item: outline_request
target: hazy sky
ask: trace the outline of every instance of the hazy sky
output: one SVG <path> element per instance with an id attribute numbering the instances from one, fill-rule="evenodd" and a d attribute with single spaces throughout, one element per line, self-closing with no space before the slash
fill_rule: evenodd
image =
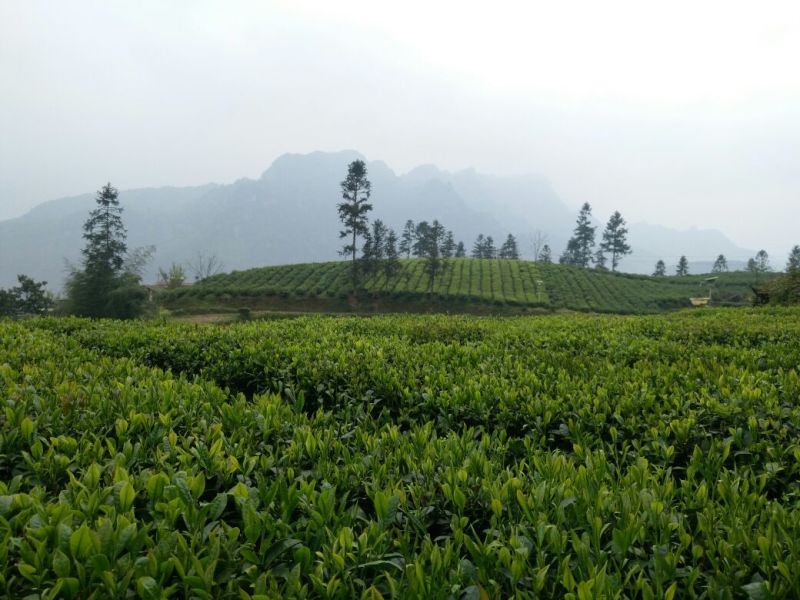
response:
<path id="1" fill-rule="evenodd" d="M 353 148 L 402 172 L 427 162 L 453 171 L 472 166 L 483 172 L 502 174 L 533 172 L 547 177 L 569 207 L 589 200 L 599 218 L 618 208 L 630 222 L 645 221 L 679 227 L 717 227 L 745 247 L 766 247 L 781 264 L 791 244 L 800 242 L 800 2 L 648 2 L 566 2 L 307 1 L 267 2 L 0 0 L 0 219 L 16 216 L 43 200 L 97 189 L 108 179 L 121 188 L 227 182 L 243 176 L 256 177 L 281 153 Z"/>

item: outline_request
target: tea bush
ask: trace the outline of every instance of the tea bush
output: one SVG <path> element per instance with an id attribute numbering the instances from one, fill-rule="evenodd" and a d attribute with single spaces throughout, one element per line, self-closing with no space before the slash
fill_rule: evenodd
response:
<path id="1" fill-rule="evenodd" d="M 561 316 L 511 319 L 451 317 L 304 318 L 221 327 L 60 319 L 0 323 L 0 592 L 5 597 L 388 598 L 793 598 L 800 594 L 800 309 L 702 311 L 650 317 Z"/>

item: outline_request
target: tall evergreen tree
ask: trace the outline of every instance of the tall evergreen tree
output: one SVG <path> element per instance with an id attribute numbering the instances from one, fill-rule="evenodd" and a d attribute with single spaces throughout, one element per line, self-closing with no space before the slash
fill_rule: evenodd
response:
<path id="1" fill-rule="evenodd" d="M 363 236 L 369 232 L 368 225 L 367 213 L 372 210 L 372 204 L 368 203 L 371 193 L 371 184 L 367 176 L 367 169 L 363 160 L 355 160 L 349 164 L 346 178 L 340 184 L 343 201 L 337 205 L 339 218 L 345 228 L 340 231 L 340 238 L 349 238 L 350 240 L 341 250 L 341 255 L 350 255 L 352 261 L 351 274 L 354 295 L 358 286 L 357 241 L 359 236 Z"/>
<path id="2" fill-rule="evenodd" d="M 800 272 L 800 245 L 795 245 L 790 252 L 787 262 L 786 269 L 786 273 L 795 273 Z"/>
<path id="3" fill-rule="evenodd" d="M 378 266 L 377 249 L 374 243 L 371 231 L 367 230 L 363 235 L 363 240 L 361 248 L 361 254 L 359 267 L 362 274 L 368 274 L 373 272 Z"/>
<path id="4" fill-rule="evenodd" d="M 682 255 L 680 258 L 678 263 L 676 267 L 676 275 L 681 276 L 685 276 L 689 274 L 689 268 L 688 261 L 685 255 Z"/>
<path id="5" fill-rule="evenodd" d="M 607 271 L 606 263 L 607 259 L 605 255 L 602 247 L 599 247 L 595 253 L 593 258 L 596 270 L 602 270 Z"/>
<path id="6" fill-rule="evenodd" d="M 413 221 L 409 219 L 406 222 L 400 238 L 399 250 L 400 254 L 404 254 L 406 258 L 410 258 L 415 240 L 416 231 L 416 227 Z"/>
<path id="7" fill-rule="evenodd" d="M 771 271 L 768 254 L 764 249 L 759 250 L 755 256 L 755 264 L 758 272 L 767 272 Z"/>
<path id="8" fill-rule="evenodd" d="M 538 261 L 543 263 L 548 264 L 552 263 L 552 253 L 551 249 L 549 245 L 545 243 L 542 247 L 538 255 Z"/>
<path id="9" fill-rule="evenodd" d="M 473 245 L 471 257 L 479 259 L 485 258 L 485 240 L 484 236 L 481 232 L 476 239 Z"/>
<path id="10" fill-rule="evenodd" d="M 364 243 L 362 249 L 362 268 L 365 273 L 369 273 L 377 271 L 381 262 L 386 258 L 386 240 L 389 230 L 379 218 L 373 222 L 371 230 L 364 235 Z"/>
<path id="11" fill-rule="evenodd" d="M 559 263 L 562 264 L 577 266 L 581 264 L 579 256 L 579 241 L 574 237 L 568 240 L 567 246 L 559 258 Z"/>
<path id="12" fill-rule="evenodd" d="M 401 266 L 397 248 L 397 236 L 393 229 L 389 229 L 386 235 L 383 254 L 384 256 L 384 272 L 387 278 L 391 278 L 399 272 Z"/>
<path id="13" fill-rule="evenodd" d="M 444 269 L 445 265 L 441 255 L 441 250 L 445 237 L 445 229 L 436 219 L 430 225 L 420 230 L 418 227 L 418 240 L 420 255 L 424 260 L 423 270 L 428 276 L 428 291 L 432 293 L 436 276 Z"/>
<path id="14" fill-rule="evenodd" d="M 588 267 L 593 258 L 593 250 L 595 243 L 595 233 L 596 227 L 591 225 L 591 207 L 587 201 L 581 208 L 572 237 L 569 242 L 560 262 L 571 264 L 585 268 Z"/>
<path id="15" fill-rule="evenodd" d="M 454 238 L 453 231 L 448 230 L 445 235 L 444 240 L 442 244 L 441 253 L 443 258 L 450 258 L 453 256 L 456 249 L 456 244 Z"/>
<path id="16" fill-rule="evenodd" d="M 82 269 L 73 269 L 66 282 L 67 305 L 71 313 L 81 316 L 129 318 L 137 316 L 143 311 L 147 293 L 139 286 L 140 278 L 139 274 L 124 270 L 127 250 L 126 233 L 121 216 L 123 210 L 119 203 L 117 190 L 108 182 L 96 195 L 96 208 L 91 211 L 85 224 L 83 238 L 87 241 L 83 251 Z"/>
<path id="17" fill-rule="evenodd" d="M 463 241 L 459 241 L 456 247 L 455 252 L 455 257 L 458 258 L 462 258 L 466 256 L 466 252 L 465 247 Z"/>
<path id="18" fill-rule="evenodd" d="M 666 275 L 666 266 L 663 260 L 659 259 L 656 264 L 653 274 L 654 277 L 662 277 Z"/>
<path id="19" fill-rule="evenodd" d="M 429 240 L 429 232 L 431 225 L 426 221 L 421 221 L 416 226 L 414 236 L 414 241 L 412 247 L 412 254 L 416 257 L 421 258 L 426 256 Z"/>
<path id="20" fill-rule="evenodd" d="M 712 273 L 720 273 L 729 271 L 726 258 L 722 253 L 716 259 L 712 267 Z"/>
<path id="21" fill-rule="evenodd" d="M 610 218 L 603 233 L 600 247 L 603 252 L 610 255 L 612 271 L 616 271 L 622 258 L 626 255 L 632 252 L 630 245 L 627 244 L 627 236 L 628 232 L 625 221 L 619 211 L 615 211 Z"/>
<path id="22" fill-rule="evenodd" d="M 492 236 L 488 236 L 485 238 L 484 249 L 484 258 L 492 259 L 497 257 L 497 250 L 494 243 Z"/>
<path id="23" fill-rule="evenodd" d="M 516 239 L 513 235 L 509 233 L 506 240 L 502 246 L 499 253 L 499 257 L 502 259 L 519 259 L 518 245 Z"/>

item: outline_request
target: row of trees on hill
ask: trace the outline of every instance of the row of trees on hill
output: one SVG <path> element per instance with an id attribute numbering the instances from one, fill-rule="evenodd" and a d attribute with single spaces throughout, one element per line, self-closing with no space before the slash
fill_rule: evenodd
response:
<path id="1" fill-rule="evenodd" d="M 765 273 L 772 271 L 769 260 L 769 254 L 763 249 L 757 252 L 755 256 L 748 259 L 746 271 L 756 274 Z M 711 272 L 715 274 L 729 272 L 727 259 L 723 254 L 719 254 L 715 260 L 712 266 Z M 689 264 L 686 256 L 682 254 L 675 268 L 675 274 L 679 276 L 684 276 L 689 274 Z M 666 266 L 663 260 L 658 260 L 656 263 L 653 276 L 666 276 Z"/>
<path id="2" fill-rule="evenodd" d="M 513 260 L 518 260 L 520 256 L 517 240 L 513 235 L 509 233 L 505 241 L 499 249 L 496 248 L 492 236 L 485 236 L 481 232 L 476 239 L 471 254 L 472 258 L 485 259 L 493 259 L 495 258 Z"/>
<path id="3" fill-rule="evenodd" d="M 349 164 L 346 178 L 340 183 L 342 200 L 337 206 L 338 215 L 343 227 L 340 232 L 340 238 L 347 240 L 339 253 L 351 259 L 351 275 L 353 294 L 357 292 L 362 274 L 371 273 L 381 269 L 387 277 L 395 276 L 400 270 L 399 255 L 403 252 L 407 257 L 413 255 L 424 259 L 424 269 L 429 279 L 429 289 L 433 288 L 434 279 L 444 267 L 443 259 L 453 254 L 456 248 L 452 232 L 446 231 L 443 225 L 436 220 L 430 223 L 423 221 L 417 224 L 408 221 L 399 242 L 396 233 L 378 219 L 370 226 L 368 214 L 373 208 L 369 201 L 371 194 L 371 183 L 367 177 L 367 169 L 363 160 L 356 160 Z M 358 242 L 361 237 L 364 241 L 360 258 L 358 254 Z"/>
<path id="4" fill-rule="evenodd" d="M 339 252 L 350 259 L 353 294 L 358 290 L 361 276 L 382 271 L 386 277 L 394 277 L 401 272 L 400 257 L 424 259 L 423 269 L 428 278 L 428 289 L 433 290 L 436 277 L 449 268 L 448 258 L 466 257 L 466 249 L 463 241 L 456 242 L 455 235 L 435 218 L 432 222 L 407 220 L 399 237 L 379 219 L 370 224 L 368 216 L 373 207 L 370 202 L 371 186 L 364 161 L 356 160 L 349 164 L 346 178 L 340 183 L 342 200 L 337 206 L 338 215 L 343 227 L 340 231 L 340 239 L 347 240 Z M 479 258 L 519 259 L 519 250 L 515 237 L 510 233 L 500 249 L 496 248 L 492 237 L 480 234 L 473 245 L 472 257 Z M 359 240 L 363 240 L 359 257 Z"/>
<path id="5" fill-rule="evenodd" d="M 595 249 L 595 240 L 596 226 L 592 225 L 590 203 L 583 204 L 578 216 L 573 234 L 558 261 L 562 264 L 567 264 L 587 268 L 593 264 L 597 269 L 606 269 L 609 260 L 612 272 L 616 270 L 624 256 L 632 253 L 632 249 L 627 242 L 627 233 L 626 223 L 620 212 L 616 211 L 611 215 L 603 232 L 599 246 Z"/>

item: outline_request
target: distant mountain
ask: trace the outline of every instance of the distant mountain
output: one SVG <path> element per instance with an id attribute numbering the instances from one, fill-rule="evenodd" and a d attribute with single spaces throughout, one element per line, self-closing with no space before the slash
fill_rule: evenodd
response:
<path id="1" fill-rule="evenodd" d="M 219 256 L 228 270 L 259 266 L 335 259 L 340 245 L 336 204 L 340 201 L 339 184 L 345 175 L 348 163 L 364 156 L 352 150 L 332 153 L 287 154 L 277 158 L 258 180 L 242 179 L 227 185 L 210 184 L 196 187 L 122 190 L 120 194 L 129 247 L 156 245 L 157 252 L 145 278 L 154 280 L 158 267 L 185 261 L 202 252 Z M 406 220 L 439 220 L 470 248 L 478 233 L 491 234 L 499 245 L 509 232 L 517 235 L 523 256 L 531 256 L 530 236 L 537 229 L 546 233 L 555 256 L 561 252 L 574 226 L 577 210 L 567 207 L 544 178 L 532 176 L 499 177 L 480 174 L 470 168 L 453 174 L 427 164 L 400 176 L 379 160 L 366 162 L 372 186 L 373 219 L 380 218 L 399 232 Z M 60 289 L 65 275 L 65 260 L 78 264 L 83 243 L 82 226 L 94 204 L 94 193 L 45 202 L 19 218 L 0 222 L 0 287 L 13 286 L 18 272 L 49 281 L 51 289 Z M 630 226 L 630 238 L 636 254 L 623 260 L 623 270 L 650 272 L 656 259 L 686 254 L 692 262 L 702 257 L 710 261 L 722 251 L 729 259 L 744 258 L 754 253 L 739 248 L 719 232 L 678 231 L 643 224 Z"/>

